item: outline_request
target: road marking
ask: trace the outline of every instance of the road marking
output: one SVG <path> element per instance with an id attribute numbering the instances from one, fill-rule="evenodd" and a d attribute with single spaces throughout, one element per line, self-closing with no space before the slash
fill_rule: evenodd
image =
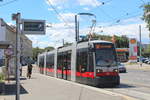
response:
<path id="1" fill-rule="evenodd" d="M 131 82 L 132 81 L 123 80 L 122 83 L 124 84 L 128 84 L 134 86 L 136 85 L 137 86 L 143 87 L 150 88 L 150 85 L 142 84 Z"/>
<path id="2" fill-rule="evenodd" d="M 119 93 L 124 94 L 135 97 L 136 98 L 138 98 L 144 100 L 149 100 L 150 96 L 148 93 L 144 93 L 140 91 L 130 90 L 132 89 L 128 90 L 130 89 L 126 90 L 128 89 L 119 89 L 115 92 Z"/>
<path id="3" fill-rule="evenodd" d="M 67 83 L 70 83 L 77 86 L 84 87 L 84 88 L 93 90 L 99 92 L 112 96 L 119 96 L 125 99 L 126 100 L 139 100 L 139 99 L 129 96 L 127 96 L 127 95 L 114 92 L 106 90 L 99 88 L 94 87 L 82 84 L 76 83 L 77 82 L 68 81 L 61 79 L 53 77 L 40 74 L 37 73 L 37 74 L 45 77 L 48 78 L 60 81 Z"/>

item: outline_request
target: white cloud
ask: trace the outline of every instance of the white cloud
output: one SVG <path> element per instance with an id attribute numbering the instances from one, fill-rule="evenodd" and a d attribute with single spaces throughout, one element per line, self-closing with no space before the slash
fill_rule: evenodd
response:
<path id="1" fill-rule="evenodd" d="M 90 6 L 94 7 L 102 5 L 102 3 L 97 0 L 78 0 L 79 4 L 83 6 L 86 6 L 84 5 L 89 6 Z"/>
<path id="2" fill-rule="evenodd" d="M 49 6 L 51 2 L 52 5 L 57 5 L 67 2 L 69 0 L 46 0 L 46 2 Z"/>
<path id="3" fill-rule="evenodd" d="M 75 17 L 75 13 L 62 13 L 60 14 L 61 16 L 62 17 L 58 16 L 58 18 L 59 20 L 64 22 L 64 21 L 68 23 L 70 23 L 74 22 Z"/>
<path id="4" fill-rule="evenodd" d="M 91 10 L 87 7 L 82 8 L 87 11 Z"/>
<path id="5" fill-rule="evenodd" d="M 57 9 L 62 10 L 60 9 L 64 9 L 60 6 L 58 6 Z"/>
<path id="6" fill-rule="evenodd" d="M 33 41 L 33 45 L 34 47 L 38 46 L 42 48 L 49 46 L 58 47 L 58 46 L 62 46 L 62 39 L 64 39 L 66 43 L 67 42 L 73 42 L 75 41 L 75 37 L 74 20 L 74 14 L 72 13 L 65 13 L 67 14 L 62 14 L 64 18 L 65 19 L 69 20 L 67 24 L 67 25 L 64 23 L 54 23 L 53 22 L 52 27 L 46 28 L 46 35 L 39 35 L 33 36 L 29 35 L 28 37 Z M 138 39 L 139 37 L 139 25 L 143 26 L 142 27 L 142 42 L 147 43 L 149 42 L 149 32 L 147 28 L 146 27 L 146 23 L 143 22 L 139 23 L 128 24 L 128 22 L 136 22 L 136 20 L 132 19 L 128 19 L 123 23 L 127 23 L 125 24 L 111 26 L 107 26 L 110 24 L 108 23 L 97 23 L 98 26 L 95 28 L 95 32 L 100 34 L 109 35 L 127 35 L 129 37 L 134 37 Z M 80 28 L 80 35 L 84 35 L 89 34 L 89 28 Z M 103 27 L 98 27 L 100 26 L 105 26 Z M 103 33 L 100 32 L 103 30 Z M 67 26 L 69 25 L 70 27 Z M 138 18 L 137 19 L 138 21 Z"/>
<path id="7" fill-rule="evenodd" d="M 49 8 L 48 7 L 48 11 L 53 11 L 55 9 Z"/>
<path id="8" fill-rule="evenodd" d="M 6 23 L 10 26 L 15 26 L 15 23 L 11 21 L 11 22 Z"/>
<path id="9" fill-rule="evenodd" d="M 134 23 L 142 23 L 143 21 L 141 18 L 141 16 L 137 16 L 137 17 L 130 18 L 122 20 L 121 19 L 121 23 L 125 24 Z"/>
<path id="10" fill-rule="evenodd" d="M 38 35 L 34 36 L 28 35 L 28 36 L 33 42 L 33 47 L 37 47 L 37 46 L 41 48 L 48 47 L 46 46 L 51 46 L 55 47 L 62 46 L 62 39 L 64 39 L 66 43 L 67 42 L 74 42 L 75 34 L 74 27 L 71 29 L 67 27 L 69 26 L 65 26 L 64 27 L 65 23 L 54 23 L 56 24 L 52 24 L 52 28 L 47 28 L 46 31 L 46 35 L 40 35 L 40 36 Z M 74 26 L 72 22 L 72 25 L 70 22 L 70 27 L 71 25 Z"/>
<path id="11" fill-rule="evenodd" d="M 144 23 L 140 23 L 142 24 L 134 24 L 120 25 L 111 26 L 107 27 L 99 28 L 97 26 L 96 31 L 98 33 L 108 35 L 119 35 L 119 36 L 123 35 L 127 35 L 129 37 L 134 37 L 138 39 L 139 37 L 139 25 L 143 26 L 142 27 L 142 40 L 148 40 L 149 36 L 149 33 L 147 27 L 146 29 L 146 24 Z M 101 32 L 102 29 L 103 31 L 103 33 L 99 33 Z M 147 42 L 149 41 L 145 41 L 143 42 Z"/>

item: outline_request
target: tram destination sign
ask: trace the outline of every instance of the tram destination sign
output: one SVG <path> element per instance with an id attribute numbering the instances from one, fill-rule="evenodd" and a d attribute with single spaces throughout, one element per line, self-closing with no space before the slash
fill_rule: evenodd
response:
<path id="1" fill-rule="evenodd" d="M 46 30 L 45 24 L 45 20 L 38 20 L 26 19 L 22 19 L 22 33 L 25 34 L 39 35 L 44 35 L 45 33 L 45 28 Z"/>

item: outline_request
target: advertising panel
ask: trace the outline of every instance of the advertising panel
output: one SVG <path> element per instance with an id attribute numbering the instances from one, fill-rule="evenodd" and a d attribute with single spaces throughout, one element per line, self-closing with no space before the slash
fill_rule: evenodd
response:
<path id="1" fill-rule="evenodd" d="M 137 50 L 138 52 L 137 47 L 137 40 L 135 38 L 131 38 L 130 40 L 129 38 L 129 58 L 130 62 L 137 62 Z"/>

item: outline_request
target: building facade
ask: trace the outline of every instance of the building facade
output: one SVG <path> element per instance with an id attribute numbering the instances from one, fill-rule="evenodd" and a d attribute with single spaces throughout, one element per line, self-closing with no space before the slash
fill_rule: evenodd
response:
<path id="1" fill-rule="evenodd" d="M 11 48 L 13 49 L 11 49 L 13 53 L 10 58 L 9 61 L 9 63 L 10 71 L 13 71 L 11 72 L 9 72 L 15 74 L 15 59 L 14 54 L 15 56 L 16 41 L 16 34 L 15 27 L 10 26 L 6 23 L 5 23 L 3 19 L 0 19 L 0 41 L 6 41 L 10 43 L 11 44 Z M 31 58 L 32 56 L 32 41 L 27 38 L 24 34 L 21 34 L 20 38 L 21 48 L 20 46 L 21 58 L 25 59 L 23 58 Z M 0 49 L 0 66 L 4 66 L 5 64 L 4 65 L 4 60 L 6 60 L 5 50 L 4 49 Z"/>

